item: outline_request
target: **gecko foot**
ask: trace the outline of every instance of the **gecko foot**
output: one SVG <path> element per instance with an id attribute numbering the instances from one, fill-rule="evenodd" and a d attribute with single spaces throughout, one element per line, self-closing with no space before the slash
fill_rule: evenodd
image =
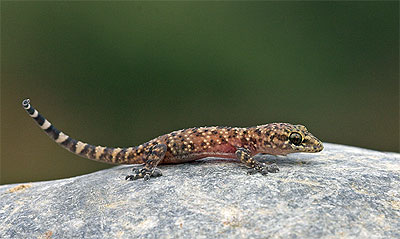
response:
<path id="1" fill-rule="evenodd" d="M 272 163 L 274 164 L 266 165 L 267 167 L 268 172 L 272 173 L 276 173 L 280 171 L 276 163 Z"/>
<path id="2" fill-rule="evenodd" d="M 267 175 L 269 173 L 276 173 L 280 170 L 279 169 L 275 163 L 270 165 L 264 164 L 265 163 L 261 164 L 249 169 L 247 172 L 250 175 L 257 173 L 261 173 L 263 175 Z"/>
<path id="3" fill-rule="evenodd" d="M 149 170 L 145 168 L 135 168 L 137 169 L 133 169 L 133 174 L 131 175 L 127 175 L 125 179 L 128 180 L 132 181 L 137 179 L 142 178 L 146 181 L 150 179 L 150 177 L 157 177 L 162 176 L 162 173 L 160 169 L 154 168 L 151 170 Z"/>

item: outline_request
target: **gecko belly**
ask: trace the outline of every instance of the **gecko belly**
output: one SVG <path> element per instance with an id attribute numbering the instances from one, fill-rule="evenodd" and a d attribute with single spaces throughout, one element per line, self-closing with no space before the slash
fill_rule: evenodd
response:
<path id="1" fill-rule="evenodd" d="M 196 153 L 188 154 L 184 155 L 174 156 L 171 155 L 170 157 L 166 156 L 162 161 L 161 163 L 164 164 L 172 164 L 177 163 L 188 162 L 197 160 L 209 157 L 222 158 L 236 159 L 236 157 L 234 153 L 230 153 L 212 152 L 206 152 L 202 153 Z"/>

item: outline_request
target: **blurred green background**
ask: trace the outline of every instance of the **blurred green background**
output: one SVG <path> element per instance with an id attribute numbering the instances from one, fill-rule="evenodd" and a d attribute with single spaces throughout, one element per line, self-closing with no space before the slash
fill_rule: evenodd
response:
<path id="1" fill-rule="evenodd" d="M 75 156 L 53 143 L 26 114 L 21 106 L 22 98 L 29 97 L 33 105 L 59 129 L 78 139 L 94 144 L 113 146 L 133 146 L 173 130 L 195 126 L 213 125 L 250 126 L 272 122 L 303 123 L 315 135 L 324 141 L 356 146 L 385 151 L 399 151 L 399 2 L 392 2 L 7 2 L 1 1 L 1 184 L 64 178 L 96 171 L 111 166 Z"/>

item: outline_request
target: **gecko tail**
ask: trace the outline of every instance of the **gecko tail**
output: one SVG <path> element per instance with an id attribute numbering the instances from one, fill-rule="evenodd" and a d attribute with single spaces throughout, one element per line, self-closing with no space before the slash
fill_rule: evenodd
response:
<path id="1" fill-rule="evenodd" d="M 134 155 L 137 148 L 136 147 L 124 148 L 113 148 L 100 146 L 96 146 L 74 139 L 60 131 L 56 128 L 46 119 L 34 108 L 30 105 L 30 99 L 25 99 L 22 101 L 22 105 L 27 112 L 31 117 L 47 135 L 62 147 L 73 153 L 82 157 L 97 161 L 113 164 L 123 164 L 142 163 L 140 162 L 135 162 L 131 156 Z"/>

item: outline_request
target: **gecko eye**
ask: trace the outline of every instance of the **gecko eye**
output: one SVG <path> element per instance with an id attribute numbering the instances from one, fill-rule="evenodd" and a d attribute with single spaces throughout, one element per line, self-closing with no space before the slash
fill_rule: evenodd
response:
<path id="1" fill-rule="evenodd" d="M 294 132 L 290 134 L 289 139 L 291 143 L 297 146 L 301 144 L 303 140 L 301 135 L 299 133 L 295 132 Z"/>

